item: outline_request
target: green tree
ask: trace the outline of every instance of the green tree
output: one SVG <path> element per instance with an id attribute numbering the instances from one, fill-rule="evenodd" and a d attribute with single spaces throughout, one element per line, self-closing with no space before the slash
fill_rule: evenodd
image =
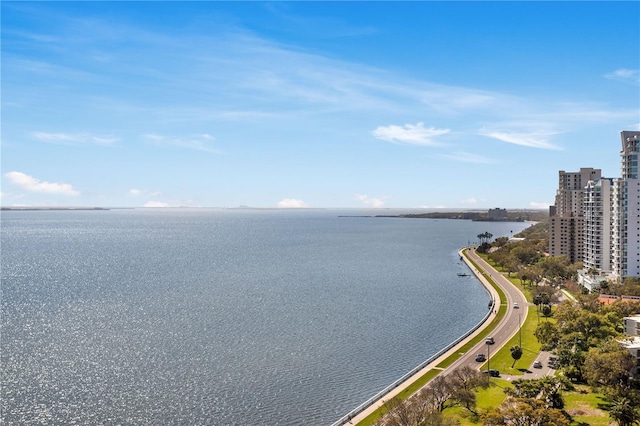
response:
<path id="1" fill-rule="evenodd" d="M 507 425 L 520 426 L 569 426 L 570 422 L 561 410 L 553 408 L 547 408 L 544 402 L 533 398 L 507 398 L 500 407 L 490 410 L 482 416 L 482 424 L 485 426 L 503 426 Z"/>
<path id="2" fill-rule="evenodd" d="M 621 396 L 614 400 L 609 411 L 610 417 L 620 426 L 632 426 L 640 423 L 640 408 L 629 398 Z"/>
<path id="3" fill-rule="evenodd" d="M 551 299 L 548 293 L 544 292 L 540 292 L 540 293 L 535 294 L 533 298 L 533 302 L 539 309 L 541 305 L 547 305 L 551 303 Z"/>
<path id="4" fill-rule="evenodd" d="M 503 260 L 502 264 L 503 268 L 507 271 L 508 276 L 510 277 L 512 273 L 518 272 L 520 268 L 520 263 L 516 257 L 511 255 L 509 255 Z"/>
<path id="5" fill-rule="evenodd" d="M 544 322 L 538 325 L 534 333 L 535 336 L 542 347 L 542 350 L 549 351 L 555 349 L 560 339 L 559 333 L 557 328 L 555 324 L 551 322 Z"/>
<path id="6" fill-rule="evenodd" d="M 566 379 L 559 377 L 545 377 L 540 379 L 520 379 L 513 381 L 513 389 L 506 388 L 505 393 L 510 396 L 518 398 L 536 398 L 545 402 L 547 408 L 554 408 L 561 409 L 565 406 L 561 391 L 574 389 Z"/>
<path id="7" fill-rule="evenodd" d="M 512 369 L 513 368 L 517 360 L 518 360 L 522 357 L 523 351 L 521 347 L 517 345 L 510 348 L 511 355 L 514 361 L 512 365 Z"/>
<path id="8" fill-rule="evenodd" d="M 582 373 L 584 378 L 590 385 L 617 388 L 618 392 L 627 388 L 629 384 L 630 374 L 631 369 L 635 366 L 635 362 L 631 354 L 614 339 L 610 339 L 599 347 L 591 348 L 586 355 L 582 369 Z"/>

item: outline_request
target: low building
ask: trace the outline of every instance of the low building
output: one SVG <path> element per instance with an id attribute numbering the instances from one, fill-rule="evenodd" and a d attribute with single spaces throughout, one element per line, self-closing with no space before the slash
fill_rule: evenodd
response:
<path id="1" fill-rule="evenodd" d="M 500 219 L 504 219 L 508 218 L 508 213 L 506 209 L 496 208 L 494 209 L 489 209 L 488 212 L 488 217 L 491 218 Z"/>
<path id="2" fill-rule="evenodd" d="M 640 374 L 640 315 L 634 315 L 629 317 L 624 317 L 624 334 L 630 338 L 620 341 L 620 342 L 631 354 L 635 361 L 635 366 L 631 373 Z"/>
<path id="3" fill-rule="evenodd" d="M 631 372 L 636 375 L 640 373 L 640 337 L 635 337 L 628 340 L 619 341 L 631 354 L 635 361 L 635 365 Z"/>
<path id="4" fill-rule="evenodd" d="M 636 337 L 640 337 L 640 315 L 633 315 L 635 316 L 625 317 L 624 320 L 624 333 L 629 336 Z M 640 297 L 637 298 L 640 300 Z"/>

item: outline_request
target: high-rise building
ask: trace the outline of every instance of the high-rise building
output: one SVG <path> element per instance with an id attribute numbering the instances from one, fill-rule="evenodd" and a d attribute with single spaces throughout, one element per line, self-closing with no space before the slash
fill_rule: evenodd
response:
<path id="1" fill-rule="evenodd" d="M 612 271 L 611 258 L 612 249 L 611 242 L 611 237 L 617 221 L 612 217 L 612 204 L 616 202 L 613 197 L 616 178 L 601 178 L 594 181 L 589 181 L 586 186 L 583 205 L 584 215 L 584 245 L 583 256 L 584 268 L 591 273 L 595 270 L 608 273 Z"/>
<path id="2" fill-rule="evenodd" d="M 584 192 L 583 207 L 584 220 L 583 222 L 584 242 L 582 258 L 585 268 L 579 272 L 579 282 L 591 290 L 599 281 L 607 279 L 620 280 L 626 277 L 640 277 L 640 188 L 638 176 L 638 156 L 640 152 L 640 131 L 622 131 L 621 135 L 622 149 L 620 154 L 622 178 L 600 178 L 589 181 Z"/>
<path id="3" fill-rule="evenodd" d="M 559 171 L 559 182 L 555 200 L 555 205 L 550 207 L 549 250 L 550 255 L 566 255 L 572 263 L 583 260 L 584 238 L 584 210 L 583 206 L 587 183 L 599 179 L 601 175 L 601 169 L 581 168 L 579 172 L 571 172 Z"/>
<path id="4" fill-rule="evenodd" d="M 640 152 L 640 131 L 621 131 L 622 148 L 621 153 L 621 163 L 622 177 L 619 192 L 619 234 L 618 238 L 619 247 L 614 248 L 620 251 L 619 273 L 621 277 L 640 277 L 640 185 L 638 177 L 638 159 Z"/>

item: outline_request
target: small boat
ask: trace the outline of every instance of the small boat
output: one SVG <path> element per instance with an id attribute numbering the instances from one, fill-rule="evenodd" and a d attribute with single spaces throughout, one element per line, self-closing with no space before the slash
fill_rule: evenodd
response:
<path id="1" fill-rule="evenodd" d="M 470 274 L 462 273 L 461 273 L 456 274 L 460 277 L 470 276 Z"/>

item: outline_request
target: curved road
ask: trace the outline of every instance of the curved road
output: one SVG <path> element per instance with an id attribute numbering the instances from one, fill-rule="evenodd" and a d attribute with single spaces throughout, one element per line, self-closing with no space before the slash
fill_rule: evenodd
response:
<path id="1" fill-rule="evenodd" d="M 489 349 L 484 340 L 473 347 L 440 373 L 445 375 L 457 368 L 467 366 L 478 369 L 486 363 L 475 361 L 476 354 L 481 353 L 487 354 L 488 350 L 492 354 L 504 346 L 518 331 L 520 322 L 526 319 L 528 311 L 528 304 L 523 293 L 503 276 L 480 257 L 476 253 L 474 249 L 467 249 L 466 256 L 462 256 L 465 262 L 474 274 L 491 293 L 493 300 L 498 300 L 497 293 L 485 278 L 483 272 L 487 274 L 502 289 L 506 296 L 506 300 L 500 300 L 500 304 L 508 306 L 506 314 L 500 323 L 496 325 L 491 335 L 495 342 Z M 356 424 L 361 421 L 420 377 L 457 351 L 469 341 L 491 324 L 490 318 L 469 336 L 443 355 L 425 367 L 405 382 L 350 420 L 340 421 L 333 424 Z M 468 257 L 480 267 L 480 272 L 469 262 Z M 514 308 L 514 303 L 518 304 L 518 308 Z"/>
<path id="2" fill-rule="evenodd" d="M 505 294 L 507 300 L 501 300 L 501 304 L 507 306 L 507 310 L 506 314 L 500 323 L 496 326 L 491 334 L 496 343 L 488 349 L 486 344 L 483 342 L 477 345 L 453 364 L 450 369 L 467 365 L 475 368 L 480 364 L 474 360 L 477 353 L 483 353 L 486 355 L 489 350 L 492 352 L 496 351 L 506 344 L 518 331 L 521 325 L 526 320 L 529 306 L 523 293 L 506 278 L 492 267 L 473 250 L 469 248 L 466 255 L 477 264 L 502 290 Z M 474 269 L 473 265 L 468 265 L 473 271 Z M 481 280 L 486 285 L 483 276 Z M 475 270 L 474 274 L 479 275 Z M 515 304 L 519 307 L 515 308 Z"/>

